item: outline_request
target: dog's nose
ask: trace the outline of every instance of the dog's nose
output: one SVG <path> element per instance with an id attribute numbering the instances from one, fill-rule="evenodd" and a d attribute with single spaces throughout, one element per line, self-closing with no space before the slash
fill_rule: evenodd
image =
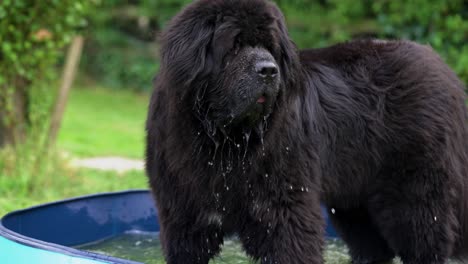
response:
<path id="1" fill-rule="evenodd" d="M 269 77 L 271 78 L 276 76 L 278 73 L 278 68 L 275 63 L 274 63 L 270 61 L 260 61 L 255 65 L 255 69 L 258 74 L 262 77 L 264 78 Z"/>

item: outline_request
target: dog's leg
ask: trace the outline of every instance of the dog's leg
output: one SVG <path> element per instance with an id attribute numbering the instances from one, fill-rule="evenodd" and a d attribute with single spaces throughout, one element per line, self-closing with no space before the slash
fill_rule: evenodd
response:
<path id="1" fill-rule="evenodd" d="M 161 227 L 160 237 L 167 264 L 208 264 L 209 260 L 215 256 L 220 252 L 220 246 L 223 242 L 223 234 L 219 227 L 215 225 L 201 226 L 197 226 L 193 223 L 187 221 L 186 224 L 166 224 Z"/>
<path id="2" fill-rule="evenodd" d="M 376 264 L 385 263 L 391 260 L 396 256 L 388 246 L 386 242 L 379 233 L 379 231 L 371 221 L 366 208 L 348 209 L 331 208 L 329 215 L 331 222 L 339 235 L 346 243 L 349 249 L 353 264 Z"/>
<path id="3" fill-rule="evenodd" d="M 302 193 L 293 193 L 294 198 L 271 206 L 272 207 L 265 206 L 254 208 L 240 231 L 240 238 L 248 255 L 259 261 L 263 264 L 318 264 L 323 263 L 322 255 L 323 241 L 323 222 L 321 214 L 320 205 L 317 197 L 308 197 L 314 194 L 304 192 Z"/>
<path id="4" fill-rule="evenodd" d="M 402 260 L 404 264 L 442 264 L 446 263 L 453 250 L 457 223 L 452 204 L 454 198 L 451 194 L 456 193 L 450 180 L 449 174 L 443 169 L 433 167 L 434 162 L 424 164 L 420 164 L 416 167 L 395 169 L 387 173 L 382 179 L 382 185 L 371 200 L 369 212 L 380 232 L 389 245 Z"/>

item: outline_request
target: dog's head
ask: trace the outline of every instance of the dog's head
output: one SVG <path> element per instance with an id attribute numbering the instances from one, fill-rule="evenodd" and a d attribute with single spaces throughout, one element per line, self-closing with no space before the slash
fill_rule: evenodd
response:
<path id="1" fill-rule="evenodd" d="M 252 126 L 270 115 L 288 89 L 294 89 L 299 69 L 299 61 L 296 48 L 289 38 L 282 13 L 272 2 L 264 0 L 199 0 L 188 6 L 173 19 L 162 36 L 162 55 L 161 72 L 170 79 L 177 98 L 183 102 L 189 101 L 199 118 L 210 121 L 216 126 L 229 126 L 233 125 Z"/>

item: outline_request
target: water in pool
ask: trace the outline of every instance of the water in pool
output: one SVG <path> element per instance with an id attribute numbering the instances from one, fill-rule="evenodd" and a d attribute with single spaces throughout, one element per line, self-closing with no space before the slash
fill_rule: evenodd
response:
<path id="1" fill-rule="evenodd" d="M 129 232 L 122 235 L 94 243 L 78 247 L 78 249 L 116 257 L 140 262 L 148 264 L 165 264 L 161 250 L 160 243 L 157 233 L 137 232 Z M 250 264 L 254 263 L 248 258 L 242 250 L 241 243 L 235 238 L 225 240 L 222 252 L 220 255 L 210 262 L 210 264 Z M 340 241 L 335 239 L 327 240 L 327 246 L 324 255 L 326 264 L 350 264 L 351 262 L 347 252 L 347 247 Z M 392 264 L 402 264 L 398 260 Z"/>

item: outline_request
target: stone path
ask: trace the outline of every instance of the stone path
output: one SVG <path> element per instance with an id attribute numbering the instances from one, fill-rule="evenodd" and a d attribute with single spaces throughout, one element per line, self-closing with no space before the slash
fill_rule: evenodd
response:
<path id="1" fill-rule="evenodd" d="M 72 166 L 82 168 L 102 170 L 115 171 L 119 173 L 123 173 L 128 171 L 137 170 L 144 170 L 144 162 L 140 160 L 137 160 L 120 157 L 97 157 L 93 158 L 89 158 L 72 160 Z"/>

